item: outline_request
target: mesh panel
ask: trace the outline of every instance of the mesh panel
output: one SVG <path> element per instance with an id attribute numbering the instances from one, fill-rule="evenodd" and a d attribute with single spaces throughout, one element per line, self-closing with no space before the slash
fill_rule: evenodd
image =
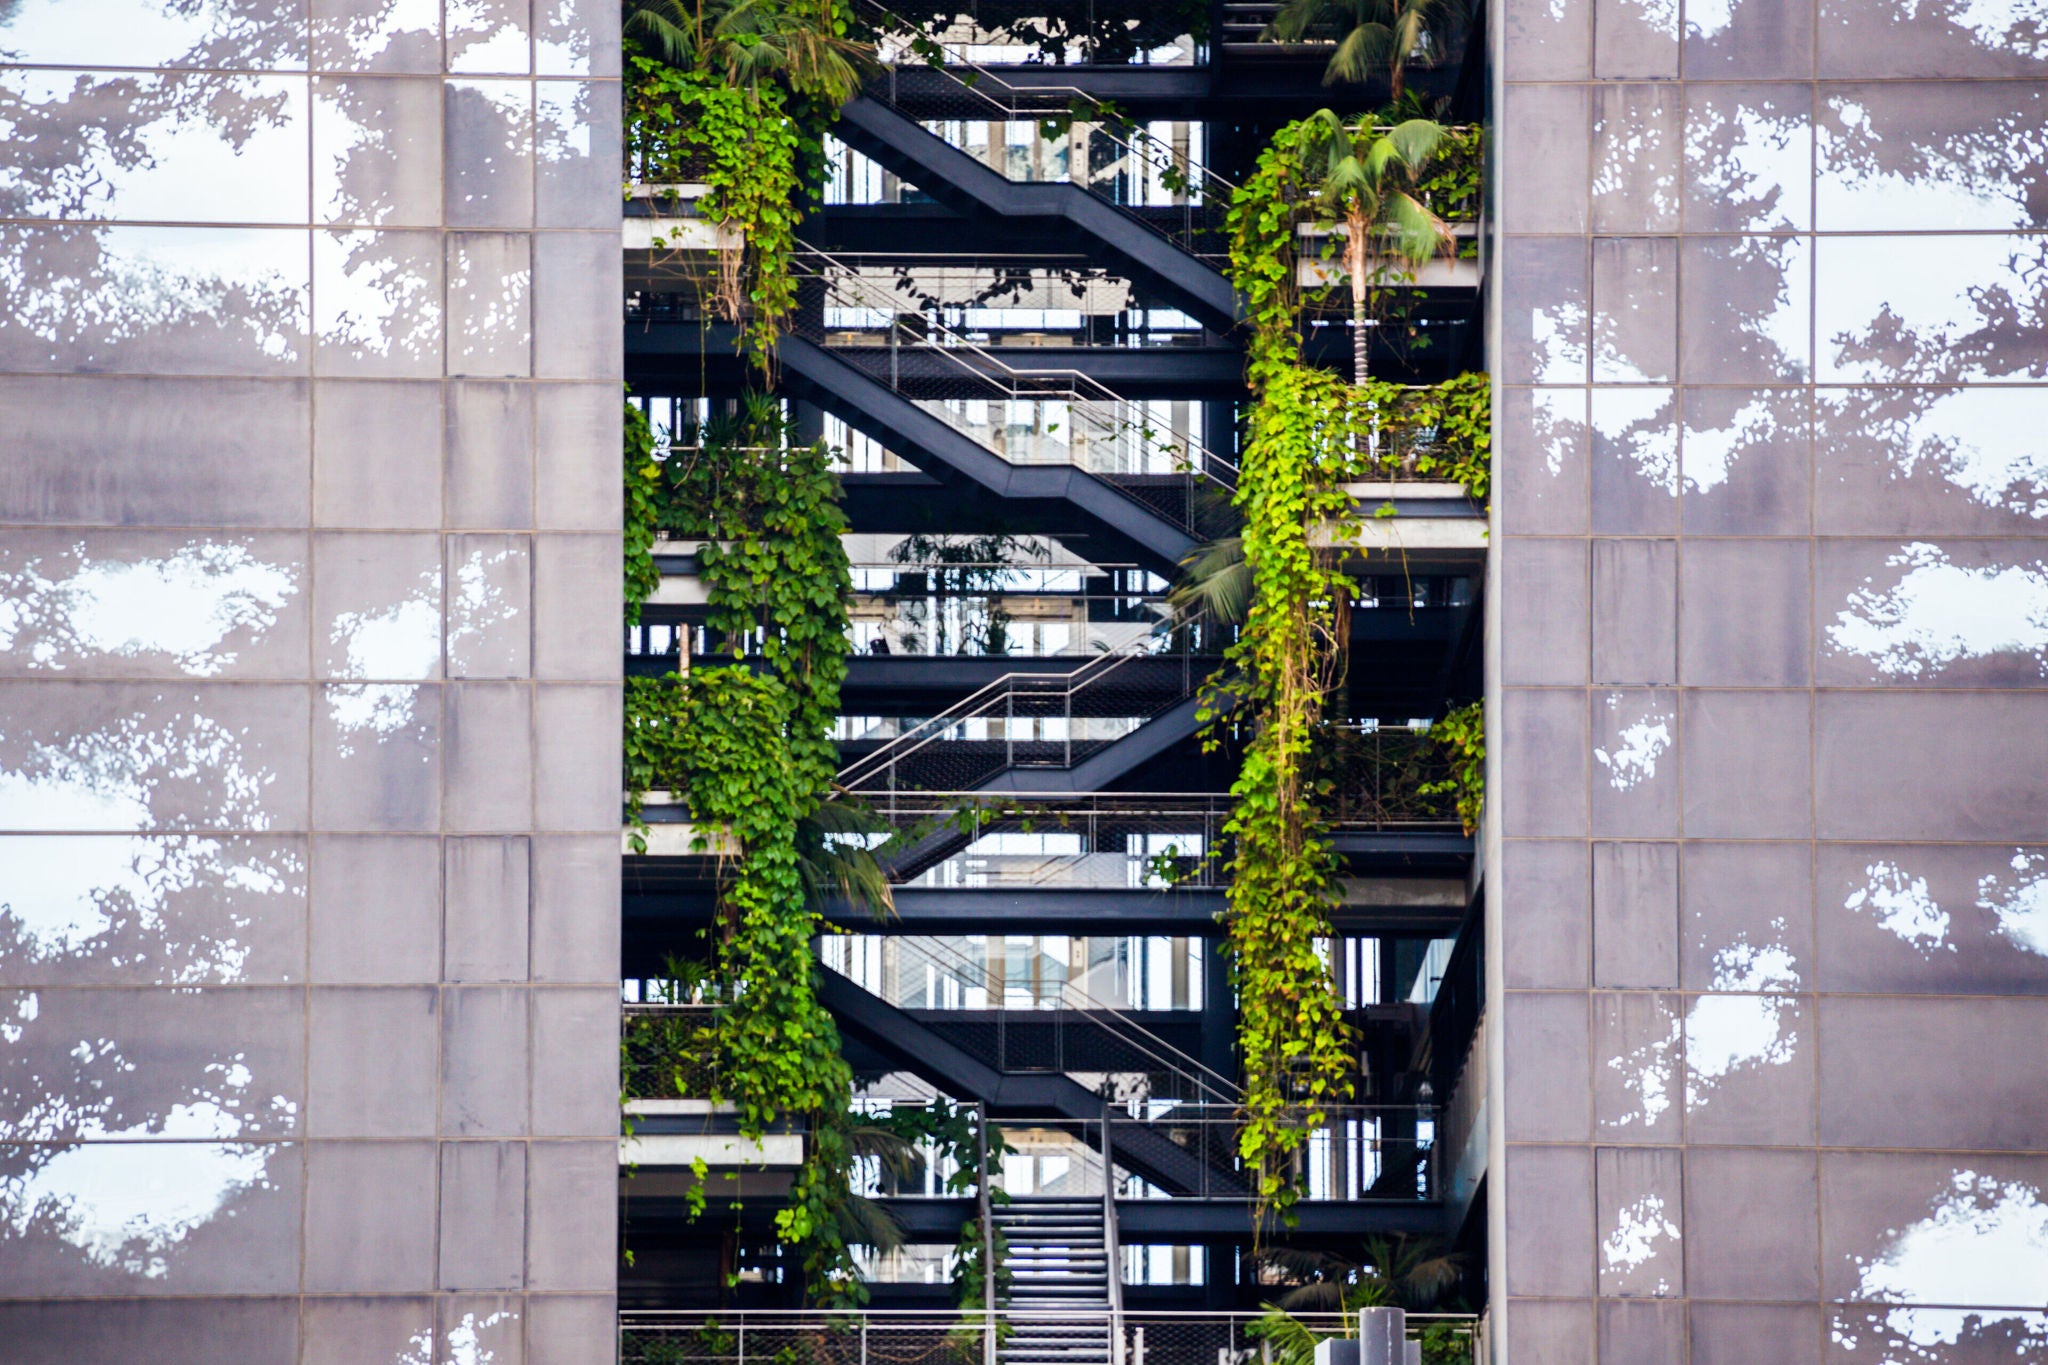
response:
<path id="1" fill-rule="evenodd" d="M 1261 1332 L 1257 1313 L 1123 1311 L 1106 1315 L 1099 1308 L 1083 1320 L 1068 1314 L 1000 1310 L 992 1316 L 970 1310 L 801 1312 L 624 1313 L 619 1317 L 621 1365 L 977 1365 L 983 1365 L 986 1334 L 995 1332 L 997 1348 L 1065 1322 L 1085 1321 L 1099 1330 L 1106 1316 L 1116 1339 L 1108 1344 L 1108 1360 L 1128 1365 L 1246 1365 L 1273 1360 L 1275 1352 Z M 1477 1345 L 1482 1323 L 1473 1315 L 1409 1313 L 1406 1320 L 1408 1337 L 1429 1342 L 1428 1365 L 1469 1365 L 1482 1357 Z M 1338 1313 L 1297 1312 L 1291 1319 L 1315 1339 L 1355 1334 L 1355 1326 Z M 1230 1275 L 1226 1266 L 1211 1266 L 1211 1274 Z"/>
<path id="2" fill-rule="evenodd" d="M 940 715 L 919 723 L 874 748 L 852 754 L 838 777 L 841 785 L 862 793 L 906 790 L 973 791 L 1009 769 L 1069 769 L 1192 696 L 1214 664 L 1214 652 L 1221 647 L 1220 633 L 1199 621 L 1137 640 L 1120 652 L 1099 656 L 1067 675 L 1011 674 L 981 689 Z"/>
<path id="3" fill-rule="evenodd" d="M 944 307 L 904 295 L 893 278 L 813 250 L 800 250 L 792 265 L 798 284 L 797 308 L 787 323 L 788 333 L 832 350 L 840 359 L 1010 464 L 1071 466 L 1094 474 L 1178 528 L 1194 532 L 1199 516 L 1215 517 L 1235 483 L 1236 467 L 1187 432 L 1160 425 L 1148 404 L 1126 400 L 1082 372 L 1054 367 L 1019 369 L 950 327 L 943 318 Z"/>
<path id="4" fill-rule="evenodd" d="M 707 1007 L 685 1006 L 624 1006 L 621 1021 L 621 1091 L 627 1099 L 707 1098 L 713 1093 L 717 1078 L 714 1052 L 700 1041 L 699 1035 L 711 1022 L 715 1012 Z"/>

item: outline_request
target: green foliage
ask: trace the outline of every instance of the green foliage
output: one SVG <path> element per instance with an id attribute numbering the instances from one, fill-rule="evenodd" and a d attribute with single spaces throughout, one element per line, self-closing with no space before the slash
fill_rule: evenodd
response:
<path id="1" fill-rule="evenodd" d="M 1440 218 L 1450 222 L 1473 222 L 1478 218 L 1483 197 L 1484 179 L 1484 127 L 1477 125 L 1445 126 L 1443 140 L 1415 186 L 1415 194 Z"/>
<path id="2" fill-rule="evenodd" d="M 1301 364 L 1295 243 L 1301 206 L 1313 189 L 1299 153 L 1310 133 L 1299 122 L 1280 131 L 1232 202 L 1229 219 L 1233 280 L 1244 297 L 1249 319 L 1248 376 L 1256 394 L 1235 502 L 1244 519 L 1240 549 L 1250 590 L 1239 638 L 1230 649 L 1233 699 L 1254 724 L 1233 789 L 1231 881 L 1225 923 L 1239 1005 L 1238 1040 L 1245 1090 L 1238 1149 L 1254 1178 L 1258 1230 L 1270 1210 L 1290 1221 L 1298 1194 L 1289 1163 L 1330 1104 L 1349 1098 L 1353 1041 L 1317 940 L 1329 937 L 1335 866 L 1308 776 L 1311 747 L 1337 657 L 1336 615 L 1350 588 L 1330 555 L 1312 545 L 1313 529 L 1350 512 L 1341 484 L 1352 447 L 1343 401 L 1331 401 L 1336 378 Z"/>
<path id="3" fill-rule="evenodd" d="M 1321 422 L 1324 389 L 1342 381 L 1314 369 L 1294 365 L 1273 373 L 1253 412 L 1236 502 L 1244 517 L 1243 548 L 1253 587 L 1243 627 L 1228 656 L 1234 698 L 1255 720 L 1232 791 L 1235 805 L 1225 829 L 1234 849 L 1225 923 L 1239 1003 L 1239 1048 L 1246 1081 L 1239 1151 L 1254 1176 L 1260 1212 L 1276 1210 L 1290 1222 L 1297 1197 L 1288 1159 L 1321 1123 L 1327 1106 L 1350 1097 L 1354 1041 L 1317 942 L 1329 937 L 1336 867 L 1307 777 L 1310 753 L 1336 663 L 1336 609 L 1351 589 L 1331 554 L 1312 547 L 1311 531 L 1350 512 L 1341 481 L 1351 450 L 1341 431 Z"/>
<path id="4" fill-rule="evenodd" d="M 1488 374 L 1473 371 L 1432 386 L 1411 387 L 1374 380 L 1338 400 L 1360 418 L 1370 438 L 1357 446 L 1362 451 L 1357 472 L 1361 475 L 1444 479 L 1464 484 L 1473 498 L 1484 504 L 1490 497 L 1491 453 L 1491 383 Z"/>
<path id="5" fill-rule="evenodd" d="M 797 841 L 798 826 L 819 800 L 817 770 L 791 741 L 792 691 L 783 681 L 736 666 L 699 669 L 687 676 L 627 680 L 625 751 L 628 783 L 635 794 L 657 785 L 686 790 L 701 849 L 721 834 L 739 847 L 735 869 L 721 883 L 711 984 L 722 1004 L 703 1043 L 717 1056 L 715 1098 L 735 1104 L 743 1136 L 757 1137 L 785 1118 L 811 1121 L 807 1158 L 776 1227 L 783 1240 L 802 1245 L 812 1294 L 828 1304 L 862 1293 L 837 1211 L 846 1203 L 849 1156 L 843 1124 L 852 1085 L 833 1021 L 817 1000 L 813 941 L 821 924 L 807 900 Z"/>
<path id="6" fill-rule="evenodd" d="M 664 463 L 664 529 L 707 541 L 698 557 L 709 604 L 707 623 L 737 658 L 754 635 L 769 672 L 786 685 L 792 708 L 787 739 L 821 796 L 829 787 L 838 759 L 830 737 L 846 669 L 846 609 L 852 578 L 841 535 L 848 527 L 830 451 L 824 444 L 795 445 L 779 403 L 757 395 L 746 400 L 738 417 L 680 433 L 682 445 L 697 437 L 694 449 L 680 449 Z"/>
<path id="7" fill-rule="evenodd" d="M 1446 1322 L 1432 1322 L 1421 1325 L 1418 1336 L 1422 1348 L 1421 1355 L 1422 1365 L 1473 1365 L 1473 1334 L 1471 1328 L 1462 1324 Z"/>
<path id="8" fill-rule="evenodd" d="M 752 93 L 776 84 L 803 98 L 830 101 L 835 108 L 854 98 L 866 76 L 876 69 L 871 46 L 851 38 L 851 6 L 843 0 L 625 0 L 624 31 L 629 40 L 637 40 L 676 68 L 708 72 L 728 87 Z"/>
<path id="9" fill-rule="evenodd" d="M 721 317 L 743 325 L 742 343 L 759 368 L 769 371 L 783 323 L 795 306 L 795 229 L 823 174 L 825 130 L 875 67 L 870 47 L 852 38 L 850 5 L 840 0 L 630 0 L 626 30 L 658 55 L 629 53 L 626 143 L 644 181 L 700 180 L 707 188 L 697 211 L 728 234 L 732 243 L 720 251 L 715 299 Z"/>
<path id="10" fill-rule="evenodd" d="M 1414 173 L 1427 164 L 1442 130 L 1404 124 L 1388 131 L 1351 128 L 1325 113 L 1280 129 L 1229 210 L 1231 272 L 1249 319 L 1248 377 L 1255 394 L 1236 501 L 1245 523 L 1236 546 L 1220 544 L 1202 560 L 1206 580 L 1242 606 L 1242 630 L 1228 657 L 1231 698 L 1253 724 L 1233 792 L 1231 885 L 1225 922 L 1239 1002 L 1239 1050 L 1246 1084 L 1239 1152 L 1255 1176 L 1259 1208 L 1290 1221 L 1297 1198 L 1290 1161 L 1331 1105 L 1351 1097 L 1354 1046 L 1317 940 L 1328 938 L 1336 868 L 1320 810 L 1332 786 L 1313 761 L 1327 701 L 1342 672 L 1342 623 L 1352 588 L 1335 548 L 1315 545 L 1321 527 L 1346 525 L 1354 513 L 1342 484 L 1363 474 L 1401 471 L 1467 480 L 1483 498 L 1489 449 L 1487 379 L 1472 375 L 1423 391 L 1384 383 L 1353 385 L 1301 361 L 1297 244 L 1301 222 L 1348 219 L 1350 249 L 1388 225 L 1421 241 L 1442 231 L 1434 215 L 1412 201 Z"/>
<path id="11" fill-rule="evenodd" d="M 1389 285 L 1413 281 L 1417 268 L 1455 244 L 1451 231 L 1417 194 L 1417 184 L 1445 139 L 1445 129 L 1428 118 L 1410 118 L 1386 127 L 1370 117 L 1348 124 L 1327 108 L 1303 120 L 1296 153 L 1312 178 L 1313 191 L 1302 208 L 1325 231 L 1341 226 L 1344 267 L 1353 307 L 1354 381 L 1363 386 L 1368 377 L 1370 324 L 1394 302 Z"/>
<path id="12" fill-rule="evenodd" d="M 987 1170 L 982 1167 L 981 1113 L 973 1107 L 936 1098 L 927 1105 L 899 1107 L 873 1121 L 911 1145 L 931 1142 L 935 1163 L 952 1168 L 943 1185 L 948 1195 L 972 1195 L 1012 1151 L 1000 1128 L 989 1125 L 986 1131 Z M 983 1229 L 978 1217 L 964 1224 L 956 1244 L 954 1272 L 958 1302 L 965 1311 L 987 1308 Z M 1008 1290 L 1010 1275 L 1004 1263 L 1006 1246 L 999 1228 L 992 1231 L 996 1256 L 996 1290 L 999 1303 Z M 991 1204 L 1008 1203 L 1007 1193 L 992 1187 L 989 1192 Z"/>
<path id="13" fill-rule="evenodd" d="M 1399 1306 L 1413 1313 L 1432 1309 L 1458 1281 L 1462 1258 L 1429 1238 L 1379 1236 L 1366 1240 L 1362 1265 L 1326 1252 L 1284 1247 L 1268 1249 L 1260 1259 L 1292 1285 L 1266 1305 L 1263 1316 L 1248 1328 L 1248 1334 L 1261 1339 L 1276 1365 L 1311 1365 L 1318 1342 L 1334 1336 L 1353 1337 L 1361 1308 Z M 1423 1358 L 1432 1365 L 1470 1365 L 1471 1328 L 1465 1323 L 1435 1323 L 1422 1328 Z M 1295 1316 L 1305 1312 L 1338 1314 L 1334 1333 Z"/>
<path id="14" fill-rule="evenodd" d="M 661 576 L 650 552 L 657 535 L 662 473 L 661 463 L 655 456 L 655 439 L 645 415 L 634 403 L 626 402 L 624 414 L 623 484 L 624 534 L 624 605 L 627 624 L 638 624 L 642 605 L 659 586 Z"/>
<path id="15" fill-rule="evenodd" d="M 1268 34 L 1283 43 L 1315 38 L 1335 38 L 1337 44 L 1322 79 L 1326 85 L 1344 81 L 1363 84 L 1384 67 L 1389 76 L 1391 98 L 1398 101 L 1403 97 L 1407 64 L 1417 56 L 1427 56 L 1445 35 L 1456 9 L 1440 0 L 1288 0 L 1281 7 Z"/>
<path id="16" fill-rule="evenodd" d="M 715 1059 L 716 1096 L 738 1106 L 742 1132 L 755 1137 L 787 1118 L 808 1121 L 808 1153 L 776 1225 L 779 1237 L 800 1247 L 811 1296 L 823 1306 L 849 1306 L 866 1300 L 850 1249 L 885 1232 L 884 1221 L 850 1191 L 849 1074 L 831 1018 L 817 1001 L 812 941 L 822 928 L 816 905 L 821 889 L 871 889 L 830 839 L 859 821 L 825 801 L 837 763 L 830 735 L 846 666 L 846 606 L 851 577 L 840 535 L 846 525 L 827 449 L 792 444 L 781 410 L 771 399 L 753 399 L 736 420 L 691 450 L 677 450 L 658 469 L 657 520 L 708 541 L 700 557 L 710 603 L 710 624 L 736 655 L 756 641 L 765 668 L 702 667 L 685 676 L 627 680 L 623 758 L 637 850 L 646 849 L 638 819 L 643 793 L 660 787 L 685 793 L 701 839 L 729 837 L 738 853 L 722 882 L 710 991 L 722 1004 L 699 1045 Z"/>
<path id="17" fill-rule="evenodd" d="M 1460 820 L 1467 834 L 1475 833 L 1482 814 L 1485 796 L 1485 745 L 1483 704 L 1476 701 L 1451 711 L 1429 728 L 1430 738 L 1446 750 L 1452 761 L 1452 776 L 1447 780 L 1426 784 L 1419 790 L 1422 795 L 1454 795 Z"/>

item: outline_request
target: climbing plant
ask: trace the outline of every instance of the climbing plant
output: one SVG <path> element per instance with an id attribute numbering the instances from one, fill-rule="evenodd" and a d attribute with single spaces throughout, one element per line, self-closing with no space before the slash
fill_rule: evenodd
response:
<path id="1" fill-rule="evenodd" d="M 713 634 L 736 658 L 751 650 L 763 666 L 700 668 L 685 677 L 628 680 L 624 746 L 625 773 L 636 848 L 646 848 L 637 815 L 646 791 L 664 788 L 686 794 L 693 823 L 719 835 L 733 862 L 722 880 L 712 973 L 722 1005 L 701 1046 L 716 1056 L 720 1096 L 739 1107 L 743 1132 L 755 1135 L 791 1115 L 808 1122 L 806 1158 L 777 1222 L 778 1236 L 799 1247 L 814 1300 L 839 1305 L 864 1297 L 849 1241 L 848 1137 L 844 1120 L 851 1083 L 831 1020 L 816 998 L 811 942 L 821 928 L 806 874 L 822 850 L 805 846 L 837 766 L 830 736 L 845 666 L 849 570 L 840 535 L 846 525 L 827 448 L 794 441 L 778 403 L 756 396 L 733 417 L 671 434 L 669 454 L 641 477 L 632 508 L 641 521 L 705 540 L 699 556 Z"/>
<path id="2" fill-rule="evenodd" d="M 623 475 L 624 593 L 625 620 L 630 626 L 639 622 L 642 606 L 659 586 L 660 574 L 651 554 L 661 513 L 662 465 L 655 455 L 656 441 L 646 416 L 638 406 L 628 401 L 624 409 Z"/>
<path id="3" fill-rule="evenodd" d="M 1347 397 L 1348 421 L 1362 426 L 1368 439 L 1354 446 L 1361 454 L 1356 473 L 1365 476 L 1398 476 L 1448 480 L 1464 484 L 1472 497 L 1483 504 L 1490 496 L 1491 458 L 1491 383 L 1488 374 L 1473 371 L 1432 386 L 1406 386 L 1373 379 Z"/>
<path id="4" fill-rule="evenodd" d="M 786 685 L 792 710 L 786 736 L 820 795 L 828 789 L 837 763 L 831 739 L 848 652 L 846 610 L 852 575 L 841 535 L 848 529 L 830 449 L 822 443 L 799 444 L 778 401 L 757 394 L 744 399 L 737 414 L 682 431 L 662 469 L 661 525 L 674 534 L 704 540 L 697 557 L 708 600 L 707 625 L 735 657 L 754 646 L 770 674 Z"/>
<path id="5" fill-rule="evenodd" d="M 742 326 L 742 346 L 760 369 L 771 370 L 776 341 L 795 304 L 795 227 L 823 183 L 825 131 L 874 66 L 872 47 L 852 36 L 851 6 L 841 0 L 628 0 L 627 39 L 647 50 L 629 52 L 626 138 L 632 169 L 645 182 L 691 180 L 706 187 L 696 206 L 700 216 L 723 231 L 713 297 L 719 317 Z"/>
<path id="6" fill-rule="evenodd" d="M 985 1117 L 972 1106 L 950 1102 L 941 1096 L 924 1105 L 898 1107 L 874 1120 L 910 1145 L 928 1149 L 934 1166 L 946 1173 L 939 1192 L 955 1196 L 972 1195 L 1000 1168 L 1004 1157 L 1013 1152 L 1000 1128 L 986 1124 Z M 992 1238 L 995 1254 L 995 1289 L 999 1303 L 1011 1282 L 1005 1259 L 1005 1242 L 999 1229 L 992 1229 L 985 1239 L 979 1217 L 965 1221 L 956 1243 L 953 1273 L 957 1299 L 962 1309 L 972 1312 L 987 1308 L 987 1269 L 983 1264 L 986 1245 Z M 990 1186 L 991 1204 L 1006 1204 L 1009 1198 L 1003 1190 Z"/>
<path id="7" fill-rule="evenodd" d="M 845 1201 L 849 1159 L 841 1123 L 851 1095 L 851 1078 L 832 1019 L 817 999 L 812 941 L 821 927 L 806 898 L 796 831 L 819 797 L 816 768 L 791 741 L 792 690 L 776 678 L 731 666 L 699 669 L 686 676 L 628 680 L 625 743 L 627 779 L 636 794 L 658 785 L 685 792 L 701 851 L 712 852 L 714 839 L 733 862 L 720 885 L 710 984 L 721 1006 L 696 1044 L 716 1055 L 716 1098 L 735 1105 L 742 1134 L 757 1139 L 779 1120 L 810 1120 L 805 1162 L 775 1226 L 781 1239 L 801 1247 L 813 1296 L 830 1304 L 859 1289 L 850 1251 L 833 1211 Z"/>
<path id="8" fill-rule="evenodd" d="M 1331 215 L 1331 116 L 1281 128 L 1232 202 L 1229 217 L 1232 279 L 1243 299 L 1248 323 L 1248 378 L 1254 392 L 1236 499 L 1244 524 L 1238 551 L 1250 589 L 1239 638 L 1231 650 L 1230 700 L 1248 731 L 1227 830 L 1233 848 L 1225 923 L 1239 1002 L 1239 1049 L 1245 1084 L 1239 1153 L 1255 1174 L 1259 1209 L 1290 1222 L 1298 1192 L 1290 1160 L 1331 1106 L 1351 1097 L 1354 1043 L 1320 945 L 1329 938 L 1336 868 L 1321 812 L 1329 783 L 1311 764 L 1331 695 L 1341 677 L 1344 622 L 1352 590 L 1335 529 L 1353 520 L 1346 479 L 1394 471 L 1466 479 L 1483 498 L 1487 454 L 1483 375 L 1426 390 L 1380 382 L 1354 383 L 1303 362 L 1298 225 Z M 1430 164 L 1420 153 L 1403 160 L 1409 174 L 1420 177 Z"/>
<path id="9" fill-rule="evenodd" d="M 1335 676 L 1338 609 L 1350 588 L 1332 554 L 1315 546 L 1312 533 L 1320 523 L 1340 521 L 1350 510 L 1340 479 L 1351 452 L 1343 428 L 1318 420 L 1327 407 L 1325 388 L 1341 380 L 1293 365 L 1273 372 L 1252 415 L 1237 497 L 1252 595 L 1239 638 L 1230 649 L 1233 700 L 1252 723 L 1232 792 L 1235 807 L 1224 831 L 1232 840 L 1226 928 L 1239 1004 L 1239 1047 L 1245 1079 L 1239 1152 L 1254 1174 L 1260 1214 L 1274 1209 L 1290 1222 L 1297 1192 L 1288 1160 L 1322 1122 L 1326 1107 L 1349 1097 L 1355 1044 L 1318 943 L 1329 938 L 1336 867 L 1307 774 L 1311 747 Z"/>
<path id="10" fill-rule="evenodd" d="M 1429 737 L 1446 751 L 1452 762 L 1451 775 L 1444 780 L 1426 784 L 1418 790 L 1421 795 L 1449 795 L 1454 797 L 1458 816 L 1467 835 L 1476 832 L 1483 809 L 1485 793 L 1485 745 L 1483 704 L 1476 701 L 1451 711 L 1429 728 Z"/>

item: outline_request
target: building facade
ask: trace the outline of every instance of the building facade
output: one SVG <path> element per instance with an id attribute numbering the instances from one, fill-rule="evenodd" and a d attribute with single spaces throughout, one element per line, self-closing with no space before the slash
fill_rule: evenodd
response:
<path id="1" fill-rule="evenodd" d="M 0 1335 L 11 1360 L 586 1361 L 611 1334 L 615 1138 L 618 490 L 617 15 L 605 4 L 220 3 L 33 2 L 0 13 L 0 93 L 8 124 L 0 450 L 0 925 L 0 1068 Z"/>
<path id="2" fill-rule="evenodd" d="M 760 653 L 711 627 L 703 540 L 667 525 L 638 625 L 622 632 L 621 380 L 674 460 L 764 386 L 710 300 L 718 246 L 691 173 L 621 187 L 621 8 L 607 0 L 18 0 L 0 12 L 0 1354 L 9 1360 L 522 1365 L 768 1356 L 790 1344 L 989 1365 L 1230 1365 L 1262 1350 L 1251 1323 L 1293 1277 L 1342 1282 L 1383 1237 L 1456 1256 L 1455 1305 L 1427 1349 L 1495 1365 L 1966 1364 L 2048 1351 L 2048 329 L 2048 15 L 2022 2 L 1523 0 L 1467 7 L 1408 79 L 1446 124 L 1484 127 L 1484 200 L 1442 201 L 1460 247 L 1401 281 L 1364 353 L 1375 374 L 1416 390 L 1492 375 L 1493 498 L 1401 476 L 1353 487 L 1349 677 L 1321 737 L 1339 876 L 1326 955 L 1357 1051 L 1352 1098 L 1302 1148 L 1296 1224 L 1259 1226 L 1239 1158 L 1225 832 L 1240 736 L 1200 742 L 1232 621 L 1184 616 L 1167 589 L 1229 526 L 1249 393 L 1221 210 L 1276 128 L 1325 104 L 1366 113 L 1386 84 L 1324 86 L 1333 33 L 1273 43 L 1274 5 L 1142 6 L 962 6 L 922 49 L 868 10 L 886 70 L 843 110 L 791 264 L 797 296 L 764 385 L 798 438 L 834 448 L 853 572 L 838 781 L 890 828 L 891 917 L 825 897 L 818 977 L 865 1115 L 964 1114 L 1011 1149 L 977 1182 L 957 1145 L 852 1181 L 904 1241 L 861 1256 L 867 1311 L 805 1319 L 803 1270 L 774 1227 L 814 1133 L 796 1122 L 757 1137 L 662 1045 L 713 1007 L 675 986 L 714 933 L 729 850 L 705 847 L 684 793 L 647 792 L 622 838 L 621 686 Z M 1440 790 L 1431 724 L 1483 701 L 1489 799 L 1475 835 Z M 1341 307 L 1306 319 L 1306 358 L 1346 372 L 1353 319 Z M 1008 1277 L 975 1318 L 955 1306 L 974 1253 Z"/>
<path id="3" fill-rule="evenodd" d="M 2044 395 L 2039 17 L 2020 6 L 1907 8 L 1880 0 L 1742 3 L 1723 7 L 1510 3 L 1496 35 L 1499 454 L 1490 700 L 1495 722 L 1495 1111 L 1492 1293 L 1507 1359 L 1526 1361 L 1964 1361 L 2029 1355 L 2043 1346 L 2042 1032 L 2048 968 L 2033 930 L 2044 824 L 2038 600 Z"/>

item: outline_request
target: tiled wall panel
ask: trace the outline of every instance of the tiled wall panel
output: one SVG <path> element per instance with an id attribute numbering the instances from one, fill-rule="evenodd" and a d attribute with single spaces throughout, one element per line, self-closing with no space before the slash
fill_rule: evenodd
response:
<path id="1" fill-rule="evenodd" d="M 1496 788 L 1489 855 L 1497 896 L 1504 1156 L 1494 1186 L 1497 1358 L 1515 1362 L 1957 1362 L 2048 1353 L 2048 1171 L 2042 1167 L 2048 1014 L 2048 259 L 2048 66 L 2038 6 L 1865 0 L 1509 0 L 1494 17 L 1498 162 L 1492 263 L 1499 431 L 1491 702 Z"/>
<path id="2" fill-rule="evenodd" d="M 616 1114 L 618 396 L 617 6 L 605 0 L 23 0 L 0 8 L 0 105 L 11 130 L 0 225 L 0 1331 L 7 1359 L 383 1363 L 608 1359 Z"/>

